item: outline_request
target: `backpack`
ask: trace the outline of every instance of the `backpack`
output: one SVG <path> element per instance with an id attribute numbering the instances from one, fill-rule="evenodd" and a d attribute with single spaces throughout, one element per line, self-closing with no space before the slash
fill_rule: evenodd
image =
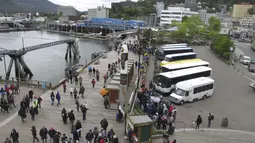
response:
<path id="1" fill-rule="evenodd" d="M 214 120 L 214 115 L 211 115 L 211 120 Z"/>

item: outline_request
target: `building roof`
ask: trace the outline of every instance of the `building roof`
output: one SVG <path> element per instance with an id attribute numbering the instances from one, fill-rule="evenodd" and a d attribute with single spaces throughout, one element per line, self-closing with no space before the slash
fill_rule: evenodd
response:
<path id="1" fill-rule="evenodd" d="M 135 115 L 133 116 L 129 116 L 129 118 L 134 126 L 137 126 L 135 125 L 139 124 L 153 123 L 153 121 L 146 115 Z"/>

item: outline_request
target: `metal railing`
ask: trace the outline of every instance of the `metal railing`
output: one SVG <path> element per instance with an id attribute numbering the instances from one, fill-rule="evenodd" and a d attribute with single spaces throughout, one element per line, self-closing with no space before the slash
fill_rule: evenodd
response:
<path id="1" fill-rule="evenodd" d="M 41 81 L 37 80 L 25 79 L 21 78 L 9 77 L 9 79 L 5 79 L 7 78 L 4 76 L 0 76 L 0 83 L 4 84 L 5 83 L 15 83 L 24 84 L 29 86 L 33 86 L 37 88 L 43 88 L 43 85 L 46 89 L 50 89 L 52 88 L 52 84 L 49 82 Z"/>

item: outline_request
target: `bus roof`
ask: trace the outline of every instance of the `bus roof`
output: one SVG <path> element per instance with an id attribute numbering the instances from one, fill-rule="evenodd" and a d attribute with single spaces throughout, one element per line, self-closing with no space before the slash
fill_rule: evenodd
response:
<path id="1" fill-rule="evenodd" d="M 175 64 L 171 64 L 163 65 L 162 67 L 169 69 L 169 70 L 174 69 L 186 68 L 191 67 L 198 66 L 209 65 L 209 62 L 203 61 L 195 61 L 193 62 L 186 62 L 178 63 L 176 62 Z"/>
<path id="2" fill-rule="evenodd" d="M 182 89 L 186 91 L 189 91 L 193 89 L 193 87 L 195 87 L 206 84 L 214 83 L 214 80 L 212 78 L 208 77 L 198 77 L 200 78 L 189 79 L 191 80 L 182 81 L 176 84 L 176 88 L 178 88 Z"/>
<path id="3" fill-rule="evenodd" d="M 169 58 L 181 56 L 192 55 L 196 55 L 196 53 L 192 52 L 186 52 L 188 53 L 184 53 L 170 54 L 165 56 L 165 58 Z"/>
<path id="4" fill-rule="evenodd" d="M 175 61 L 169 62 L 166 64 L 160 66 L 163 66 L 176 64 L 188 63 L 201 61 L 203 60 L 196 58 L 194 59 L 188 59 Z"/>
<path id="5" fill-rule="evenodd" d="M 181 48 L 177 47 L 172 47 L 170 48 L 165 48 L 161 50 L 166 51 L 173 51 L 182 50 L 193 49 L 190 47 L 179 47 Z"/>
<path id="6" fill-rule="evenodd" d="M 177 48 L 185 48 L 189 46 L 186 45 L 172 45 L 168 46 L 163 46 L 158 49 L 164 49 Z"/>
<path id="7" fill-rule="evenodd" d="M 196 67 L 185 69 L 177 70 L 168 72 L 160 73 L 159 74 L 159 75 L 164 76 L 170 78 L 180 77 L 181 76 L 188 75 L 201 72 L 209 71 L 213 70 L 211 68 L 203 66 L 198 66 L 200 67 Z"/>
<path id="8" fill-rule="evenodd" d="M 177 46 L 181 45 L 184 46 L 182 45 L 187 46 L 189 45 L 186 43 L 178 43 L 176 44 L 166 44 L 163 46 Z"/>

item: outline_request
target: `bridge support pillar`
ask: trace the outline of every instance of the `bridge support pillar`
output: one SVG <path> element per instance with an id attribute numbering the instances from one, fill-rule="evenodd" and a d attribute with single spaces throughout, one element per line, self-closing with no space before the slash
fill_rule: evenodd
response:
<path id="1" fill-rule="evenodd" d="M 78 55 L 79 58 L 79 56 L 78 47 L 74 41 L 67 43 L 68 44 L 66 52 L 65 59 L 67 60 L 68 55 L 69 53 L 69 58 L 72 58 L 72 54 L 73 54 L 73 58 L 76 59 Z"/>
<path id="2" fill-rule="evenodd" d="M 20 55 L 16 56 L 18 55 L 9 55 L 11 59 L 9 64 L 7 73 L 6 74 L 6 79 L 9 79 L 11 73 L 12 65 L 13 67 L 13 63 L 14 61 L 15 69 L 15 74 L 16 78 L 22 78 L 26 75 L 29 75 L 30 77 L 34 75 L 32 74 L 31 70 L 28 67 L 24 61 L 23 57 Z M 23 70 L 24 68 L 24 72 Z"/>

